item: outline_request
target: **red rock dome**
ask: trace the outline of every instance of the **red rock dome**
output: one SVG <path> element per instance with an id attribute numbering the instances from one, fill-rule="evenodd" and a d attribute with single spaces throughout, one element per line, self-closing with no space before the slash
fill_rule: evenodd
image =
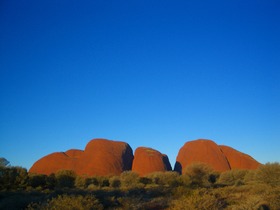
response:
<path id="1" fill-rule="evenodd" d="M 227 158 L 228 161 L 231 168 L 232 169 L 254 169 L 258 168 L 261 164 L 254 159 L 250 156 L 241 152 L 238 151 L 230 147 L 222 145 L 223 146 L 219 146 Z"/>
<path id="2" fill-rule="evenodd" d="M 180 173 L 184 173 L 184 171 L 187 166 L 197 162 L 203 163 L 207 164 L 215 170 L 218 171 L 225 171 L 230 169 L 230 166 L 225 155 L 223 153 L 219 147 L 216 143 L 210 140 L 202 139 L 186 142 L 179 152 L 176 159 L 175 170 L 176 171 Z"/>
<path id="3" fill-rule="evenodd" d="M 78 158 L 83 154 L 83 150 L 73 149 L 69 149 L 71 150 L 67 150 L 65 153 L 66 155 L 72 158 Z"/>
<path id="4" fill-rule="evenodd" d="M 83 154 L 79 159 L 78 163 L 79 167 L 76 170 L 78 174 L 97 175 L 117 175 L 121 174 L 124 170 L 131 170 L 132 163 L 133 159 L 133 153 L 131 147 L 127 143 L 123 142 L 106 140 L 107 139 L 92 139 L 87 145 Z"/>
<path id="5" fill-rule="evenodd" d="M 86 175 L 90 176 L 95 175 L 117 175 L 121 174 L 124 170 L 131 170 L 133 158 L 132 148 L 125 142 L 114 141 L 103 139 L 93 139 L 86 145 L 85 151 L 72 149 L 65 152 L 66 153 L 60 152 L 50 154 L 36 161 L 30 169 L 29 172 L 33 173 L 42 174 L 49 174 L 57 172 L 59 170 L 71 170 L 75 171 L 79 175 Z"/>
<path id="6" fill-rule="evenodd" d="M 133 163 L 132 167 L 132 171 L 133 171 L 137 173 L 141 176 L 143 176 L 153 172 L 162 171 L 167 171 L 171 170 L 171 166 L 168 157 L 158 151 L 151 148 L 143 147 L 139 147 L 135 150 Z"/>
<path id="7" fill-rule="evenodd" d="M 43 157 L 34 163 L 32 167 L 30 168 L 29 172 L 31 173 L 44 174 L 48 175 L 52 173 L 56 173 L 58 171 L 63 169 L 66 170 L 75 170 L 77 163 L 77 158 L 70 157 L 66 154 L 62 152 L 55 152 Z"/>

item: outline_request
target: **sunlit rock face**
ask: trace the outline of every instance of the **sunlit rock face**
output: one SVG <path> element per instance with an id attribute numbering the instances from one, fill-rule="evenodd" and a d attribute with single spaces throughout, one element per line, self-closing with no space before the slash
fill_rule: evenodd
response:
<path id="1" fill-rule="evenodd" d="M 65 152 L 57 152 L 44 156 L 33 164 L 29 171 L 31 173 L 44 174 L 48 175 L 52 173 L 55 173 L 60 170 L 73 170 L 78 175 L 92 176 L 97 175 L 103 176 L 108 175 L 119 175 L 123 172 L 129 170 L 136 172 L 141 176 L 144 176 L 150 173 L 164 171 L 172 170 L 167 156 L 154 149 L 146 147 L 140 147 L 135 150 L 134 157 L 131 147 L 126 142 L 115 141 L 104 139 L 92 139 L 86 146 L 84 152 L 83 150 L 71 149 Z M 186 167 L 194 163 L 204 163 L 208 165 L 213 169 L 217 171 L 224 171 L 232 169 L 257 169 L 261 164 L 248 155 L 238 151 L 230 147 L 222 145 L 222 146 L 217 145 L 214 141 L 205 139 L 199 139 L 192 141 L 186 142 L 180 150 L 177 156 L 174 170 L 180 173 L 185 173 Z"/>
<path id="2" fill-rule="evenodd" d="M 29 172 L 31 173 L 44 174 L 48 175 L 52 173 L 56 173 L 58 171 L 63 169 L 66 170 L 75 170 L 76 167 L 78 162 L 78 158 L 74 156 L 72 152 L 68 152 L 71 154 L 69 156 L 67 153 L 61 152 L 55 152 L 43 157 L 34 163 L 32 167 L 30 168 Z M 84 153 L 80 149 L 79 153 Z"/>
<path id="3" fill-rule="evenodd" d="M 224 171 L 232 169 L 255 169 L 261 164 L 248 155 L 240 152 L 230 147 L 226 146 L 221 146 L 217 145 L 214 141 L 205 139 L 199 139 L 187 142 L 186 142 L 180 150 L 176 158 L 175 171 L 177 171 L 184 174 L 187 166 L 196 163 L 204 163 L 208 165 L 213 169 L 217 171 Z"/>
<path id="4" fill-rule="evenodd" d="M 79 158 L 78 162 L 79 168 L 75 169 L 78 174 L 93 175 L 120 175 L 124 171 L 131 170 L 133 158 L 133 153 L 131 147 L 127 143 L 123 142 L 106 140 L 107 139 L 94 139 L 89 142 L 86 147 L 83 155 Z"/>
<path id="5" fill-rule="evenodd" d="M 135 150 L 134 157 L 132 168 L 132 172 L 133 171 L 137 173 L 141 176 L 142 176 L 155 172 L 160 172 L 169 171 L 171 170 L 171 166 L 169 160 L 167 156 L 154 149 L 146 147 L 139 147 Z"/>
<path id="6" fill-rule="evenodd" d="M 227 158 L 228 161 L 231 168 L 232 169 L 254 169 L 258 168 L 261 164 L 250 156 L 241 152 L 238 151 L 232 148 L 227 146 L 222 145 L 220 146 L 219 146 L 222 151 Z"/>
<path id="7" fill-rule="evenodd" d="M 230 169 L 230 166 L 225 155 L 223 153 L 219 147 L 216 143 L 210 140 L 202 139 L 186 142 L 179 152 L 176 159 L 175 170 L 181 173 L 185 173 L 185 170 L 187 166 L 197 162 L 204 163 L 208 165 L 217 171 L 225 171 Z"/>
<path id="8" fill-rule="evenodd" d="M 45 174 L 49 174 L 54 173 L 60 170 L 71 170 L 75 171 L 79 175 L 85 175 L 89 176 L 96 175 L 117 175 L 121 174 L 124 170 L 131 170 L 133 158 L 133 153 L 131 148 L 128 144 L 124 142 L 114 141 L 103 139 L 93 139 L 86 145 L 85 151 L 72 149 L 65 152 L 59 152 L 50 154 L 40 159 L 33 164 L 29 171 L 30 173 Z"/>

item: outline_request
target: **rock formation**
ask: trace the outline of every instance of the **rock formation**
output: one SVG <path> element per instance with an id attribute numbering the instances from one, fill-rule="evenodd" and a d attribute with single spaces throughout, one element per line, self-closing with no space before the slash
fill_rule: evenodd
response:
<path id="1" fill-rule="evenodd" d="M 120 175 L 123 171 L 131 169 L 133 159 L 133 155 L 131 147 L 125 142 L 112 141 L 104 139 L 93 139 L 86 145 L 85 151 L 77 150 L 69 150 L 64 153 L 60 152 L 53 153 L 42 158 L 35 162 L 31 168 L 30 168 L 29 172 L 33 173 L 44 174 L 49 174 L 54 173 L 60 170 L 71 170 L 75 171 L 79 175 L 86 175 L 90 176 L 95 175 Z"/>
<path id="2" fill-rule="evenodd" d="M 84 153 L 79 159 L 79 168 L 76 169 L 77 174 L 96 175 L 120 175 L 123 171 L 127 170 L 131 170 L 132 163 L 133 159 L 133 153 L 131 148 L 126 142 L 111 141 L 103 139 L 94 139 L 88 143 L 85 149 Z"/>
<path id="3" fill-rule="evenodd" d="M 213 169 L 217 171 L 224 171 L 232 169 L 256 169 L 260 164 L 250 156 L 240 152 L 230 147 L 226 146 L 219 146 L 214 142 L 210 140 L 204 139 L 199 139 L 192 141 L 186 142 L 179 152 L 176 159 L 175 170 L 180 173 L 184 173 L 184 171 L 187 166 L 198 162 L 207 164 Z"/>
<path id="4" fill-rule="evenodd" d="M 83 154 L 83 150 L 73 149 L 69 149 L 71 150 L 67 150 L 65 153 L 66 155 L 72 158 L 78 158 Z"/>
<path id="5" fill-rule="evenodd" d="M 227 158 L 228 161 L 231 169 L 254 169 L 258 168 L 261 164 L 254 159 L 250 156 L 241 152 L 238 151 L 230 147 L 222 145 L 223 146 L 219 146 L 222 151 Z"/>
<path id="6" fill-rule="evenodd" d="M 136 149 L 134 157 L 131 147 L 126 142 L 114 141 L 103 139 L 92 139 L 86 146 L 84 152 L 83 150 L 71 149 L 65 152 L 55 152 L 43 157 L 34 163 L 29 172 L 31 173 L 44 174 L 48 175 L 52 173 L 55 173 L 60 170 L 73 170 L 76 174 L 89 176 L 98 175 L 102 176 L 107 175 L 120 175 L 123 171 L 130 170 L 137 172 L 141 176 L 143 176 L 153 172 L 162 171 L 167 171 L 172 170 L 168 157 L 157 150 L 145 147 L 140 147 Z M 232 169 L 256 169 L 260 164 L 250 156 L 227 146 L 219 146 L 211 140 L 201 139 L 197 140 L 191 141 L 185 143 L 178 153 L 174 170 L 180 173 L 184 173 L 187 166 L 197 162 L 208 164 L 212 168 L 217 171 L 224 171 Z"/>
<path id="7" fill-rule="evenodd" d="M 229 163 L 219 147 L 216 143 L 210 140 L 203 139 L 199 139 L 199 140 L 190 141 L 185 143 L 183 147 L 180 150 L 176 159 L 175 170 L 183 174 L 186 167 L 186 166 L 190 165 L 193 163 L 199 162 L 208 164 L 211 167 L 215 170 L 220 171 L 225 171 L 230 169 Z"/>
<path id="8" fill-rule="evenodd" d="M 77 163 L 77 158 L 72 157 L 63 152 L 55 152 L 43 157 L 34 163 L 32 167 L 30 168 L 29 172 L 31 173 L 44 174 L 48 175 L 56 172 L 63 169 L 66 170 L 75 170 Z"/>
<path id="9" fill-rule="evenodd" d="M 133 163 L 132 167 L 132 171 L 136 172 L 137 173 L 141 176 L 143 176 L 153 172 L 162 171 L 168 171 L 172 170 L 171 167 L 168 157 L 158 151 L 151 148 L 143 147 L 139 147 L 135 150 Z"/>

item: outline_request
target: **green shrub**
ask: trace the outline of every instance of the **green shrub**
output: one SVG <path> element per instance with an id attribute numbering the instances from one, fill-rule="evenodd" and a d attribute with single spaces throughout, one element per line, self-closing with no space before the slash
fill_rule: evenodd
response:
<path id="1" fill-rule="evenodd" d="M 56 186 L 60 188 L 65 188 L 63 187 L 69 188 L 73 188 L 75 183 L 76 175 L 74 171 L 70 170 L 62 170 L 58 171 L 55 175 L 56 181 Z"/>
<path id="2" fill-rule="evenodd" d="M 26 187 L 28 178 L 28 174 L 26 169 L 21 167 L 0 167 L 0 190 L 19 189 L 23 189 Z"/>
<path id="3" fill-rule="evenodd" d="M 43 188 L 47 187 L 47 177 L 46 175 L 38 174 L 30 174 L 28 180 L 28 185 L 34 188 L 40 187 Z"/>
<path id="4" fill-rule="evenodd" d="M 93 177 L 89 177 L 85 178 L 85 188 L 92 189 L 96 189 L 105 187 L 109 187 L 110 186 L 109 177 L 103 176 L 91 176 Z"/>
<path id="5" fill-rule="evenodd" d="M 180 178 L 179 180 L 180 175 L 176 172 L 170 171 L 166 171 L 168 172 L 155 172 L 147 175 L 147 178 L 151 180 L 153 184 L 166 186 L 175 187 L 179 185 L 180 183 Z"/>
<path id="6" fill-rule="evenodd" d="M 86 182 L 87 178 L 82 176 L 77 176 L 75 179 L 75 187 L 78 188 L 84 189 L 88 186 L 86 186 Z"/>

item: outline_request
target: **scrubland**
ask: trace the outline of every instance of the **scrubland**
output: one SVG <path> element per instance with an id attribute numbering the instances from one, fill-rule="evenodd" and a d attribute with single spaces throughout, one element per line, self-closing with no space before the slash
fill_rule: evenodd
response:
<path id="1" fill-rule="evenodd" d="M 280 210 L 280 163 L 268 163 L 255 170 L 232 170 L 224 172 L 218 172 L 214 171 L 207 165 L 200 163 L 196 163 L 188 167 L 185 174 L 180 175 L 176 172 L 171 171 L 167 172 L 156 172 L 143 177 L 131 171 L 125 171 L 119 176 L 95 176 L 91 177 L 83 176 L 78 176 L 72 171 L 63 170 L 53 174 L 48 175 L 29 174 L 26 169 L 18 167 L 0 167 L 0 209 L 23 209 L 34 210 L 41 209 L 45 210 L 58 209 L 72 210 L 105 209 L 125 209 L 129 210 L 148 209 L 188 210 L 194 209 L 217 210 L 221 209 L 234 210 Z"/>

